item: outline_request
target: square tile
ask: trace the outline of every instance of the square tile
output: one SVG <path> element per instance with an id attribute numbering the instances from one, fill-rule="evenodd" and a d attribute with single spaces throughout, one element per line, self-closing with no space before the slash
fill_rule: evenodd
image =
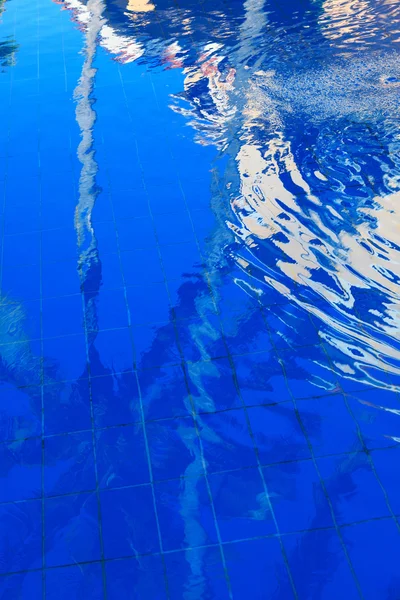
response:
<path id="1" fill-rule="evenodd" d="M 168 321 L 170 314 L 170 306 L 169 299 L 166 287 L 164 283 L 153 283 L 153 284 L 133 286 L 127 288 L 127 295 L 132 325 L 137 325 Z"/>
<path id="2" fill-rule="evenodd" d="M 0 597 L 4 600 L 13 600 L 17 598 L 20 600 L 29 600 L 34 597 L 37 598 L 42 598 L 42 571 L 32 571 L 13 575 L 3 576 L 0 579 Z"/>
<path id="3" fill-rule="evenodd" d="M 72 598 L 92 600 L 104 600 L 102 576 L 102 567 L 100 563 L 92 563 L 52 569 L 46 570 L 46 600 L 69 600 Z"/>
<path id="4" fill-rule="evenodd" d="M 99 486 L 109 488 L 140 484 L 146 483 L 150 481 L 147 455 L 142 424 L 121 427 L 114 427 L 104 430 L 96 432 L 96 449 Z"/>
<path id="5" fill-rule="evenodd" d="M 187 547 L 193 548 L 199 546 L 214 544 L 218 542 L 211 502 L 204 477 L 188 477 L 183 479 L 159 482 L 154 485 L 157 510 L 163 546 L 163 551 L 175 550 Z"/>
<path id="6" fill-rule="evenodd" d="M 156 240 L 153 220 L 149 215 L 131 219 L 121 219 L 117 221 L 118 238 L 121 251 L 126 251 L 157 246 L 156 245 Z"/>
<path id="7" fill-rule="evenodd" d="M 180 347 L 186 361 L 194 362 L 226 357 L 228 353 L 227 347 L 223 335 L 219 319 L 216 315 L 208 314 L 203 318 L 179 320 L 176 323 Z"/>
<path id="8" fill-rule="evenodd" d="M 313 596 L 323 598 L 327 600 L 335 600 L 345 592 L 346 599 L 353 600 L 359 599 L 359 595 L 354 577 L 340 540 L 335 529 L 307 531 L 301 533 L 284 536 L 282 540 L 285 548 L 290 569 L 299 600 L 305 600 Z"/>
<path id="9" fill-rule="evenodd" d="M 0 554 L 2 558 L 0 565 L 0 572 L 1 574 L 42 568 L 42 504 L 40 500 L 33 500 L 22 502 L 4 504 L 0 505 L 0 528 L 1 532 L 0 541 Z"/>
<path id="10" fill-rule="evenodd" d="M 152 248 L 141 249 L 137 249 L 130 251 L 126 251 L 121 253 L 122 268 L 126 285 L 130 285 L 161 282 L 164 280 L 164 275 L 162 271 L 158 250 L 151 247 Z"/>
<path id="11" fill-rule="evenodd" d="M 42 265 L 42 292 L 44 298 L 50 297 L 67 296 L 71 295 L 75 296 L 81 292 L 81 282 L 77 266 L 77 262 L 74 258 L 61 261 L 53 262 L 47 262 Z M 60 275 L 62 272 L 62 278 Z"/>
<path id="12" fill-rule="evenodd" d="M 400 585 L 397 558 L 400 553 L 400 538 L 398 530 L 392 518 L 362 523 L 343 529 L 343 535 L 355 573 L 359 581 L 363 596 L 367 600 L 374 600 L 378 598 L 389 598 L 395 600 Z"/>
<path id="13" fill-rule="evenodd" d="M 13 299 L 25 301 L 40 298 L 40 264 L 35 265 L 5 266 L 2 272 L 2 293 Z"/>
<path id="14" fill-rule="evenodd" d="M 88 431 L 86 432 L 72 433 L 65 435 L 53 436 L 49 437 L 44 440 L 44 452 L 45 456 L 44 471 L 44 493 L 51 496 L 95 490 L 96 484 L 92 432 Z"/>
<path id="15" fill-rule="evenodd" d="M 328 356 L 320 345 L 306 346 L 283 351 L 280 354 L 283 362 L 289 388 L 295 398 L 301 398 L 314 397 L 339 392 L 338 383 L 336 374 L 333 371 Z"/>
<path id="16" fill-rule="evenodd" d="M 231 354 L 238 355 L 260 352 L 270 352 L 272 347 L 269 331 L 260 309 L 246 312 L 234 312 L 222 321 L 226 341 Z"/>
<path id="17" fill-rule="evenodd" d="M 232 469 L 236 469 L 253 466 L 257 466 L 257 458 L 254 447 L 254 443 L 249 431 L 249 427 L 246 415 L 243 409 L 238 410 L 224 411 L 213 414 L 205 414 L 198 418 L 198 422 L 204 457 L 207 467 L 209 473 Z"/>
<path id="18" fill-rule="evenodd" d="M 42 304 L 43 326 L 43 337 L 48 338 L 63 336 L 71 334 L 78 334 L 84 332 L 84 316 L 82 298 L 80 294 L 70 296 L 66 296 L 55 298 L 48 298 L 43 300 Z"/>
<path id="19" fill-rule="evenodd" d="M 165 244 L 189 242 L 194 240 L 193 226 L 188 213 L 185 211 L 180 212 L 182 213 L 155 215 L 155 221 L 156 231 L 159 244 Z"/>
<path id="20" fill-rule="evenodd" d="M 82 430 L 91 429 L 92 425 L 91 421 L 90 400 L 89 385 L 87 379 L 81 379 L 77 381 L 49 384 L 43 386 L 44 422 L 44 429 L 45 435 L 57 434 Z"/>
<path id="21" fill-rule="evenodd" d="M 153 475 L 154 480 L 176 478 L 188 475 L 193 475 L 194 471 L 200 475 L 203 471 L 198 438 L 192 418 L 189 417 L 155 422 L 147 422 L 146 429 Z"/>
<path id="22" fill-rule="evenodd" d="M 44 379 L 46 383 L 51 383 L 57 381 L 67 381 L 88 377 L 87 365 L 86 344 L 84 334 L 81 335 L 73 335 L 43 340 Z"/>
<path id="23" fill-rule="evenodd" d="M 265 465 L 280 462 L 296 460 L 310 457 L 310 450 L 294 409 L 292 403 L 281 403 L 273 406 L 253 407 L 248 409 L 248 414 L 251 426 L 261 463 Z"/>
<path id="24" fill-rule="evenodd" d="M 398 493 L 400 482 L 400 471 L 398 467 L 400 456 L 400 449 L 398 445 L 389 449 L 375 451 L 370 454 L 377 475 L 383 487 L 390 505 L 395 514 L 400 516 L 400 497 Z"/>
<path id="25" fill-rule="evenodd" d="M 42 461 L 42 442 L 41 438 L 35 438 L 33 439 L 23 440 L 5 443 L 0 445 L 0 502 L 10 502 L 40 498 L 42 483 L 41 479 Z"/>
<path id="26" fill-rule="evenodd" d="M 173 366 L 143 370 L 138 372 L 145 419 L 149 420 L 182 416 L 186 416 L 192 411 L 190 398 L 185 377 L 185 373 L 181 365 L 177 366 Z"/>
<path id="27" fill-rule="evenodd" d="M 300 461 L 267 467 L 263 469 L 264 476 L 277 522 L 281 533 L 286 533 L 334 526 L 329 506 L 316 470 L 312 461 Z"/>
<path id="28" fill-rule="evenodd" d="M 40 262 L 40 236 L 39 232 L 32 232 L 4 236 L 3 245 L 3 259 L 5 265 L 12 266 L 34 264 Z"/>
<path id="29" fill-rule="evenodd" d="M 219 548 L 212 547 L 210 548 L 196 548 L 179 552 L 169 553 L 165 555 L 165 559 L 168 583 L 168 587 L 171 598 L 184 598 L 185 596 L 194 598 L 199 597 L 222 600 L 228 600 L 230 597 L 228 585 L 222 562 L 221 555 Z"/>
<path id="30" fill-rule="evenodd" d="M 358 423 L 361 432 L 361 436 L 366 446 L 369 450 L 397 445 L 396 439 L 398 436 L 398 418 L 397 414 L 381 406 L 362 402 L 360 393 L 360 398 L 354 398 L 348 395 L 348 403 L 357 423 Z"/>
<path id="31" fill-rule="evenodd" d="M 133 354 L 132 341 L 129 328 L 120 329 L 101 331 L 97 333 L 89 334 L 89 358 L 90 372 L 93 377 L 115 373 L 121 373 L 125 371 L 131 372 L 133 365 Z"/>
<path id="32" fill-rule="evenodd" d="M 328 494 L 331 500 L 334 513 L 339 524 L 350 524 L 357 521 L 389 516 L 389 510 L 385 500 L 384 493 L 375 476 L 368 457 L 363 453 L 359 453 L 345 456 L 324 458 L 317 460 L 321 475 L 325 482 Z"/>
<path id="33" fill-rule="evenodd" d="M 331 395 L 309 400 L 298 401 L 297 405 L 302 423 L 306 431 L 307 436 L 312 446 L 315 456 L 320 456 L 358 451 L 362 449 L 362 445 L 359 435 L 357 424 L 347 408 L 342 395 Z"/>
<path id="34" fill-rule="evenodd" d="M 262 536 L 277 533 L 266 493 L 260 473 L 258 469 L 244 469 L 238 471 L 214 474 L 209 477 L 210 485 L 218 524 L 222 541 L 226 542 L 235 540 Z"/>
<path id="35" fill-rule="evenodd" d="M 187 364 L 187 369 L 189 381 L 189 386 L 196 412 L 201 413 L 214 412 L 243 406 L 235 380 L 235 376 L 228 358 L 222 358 L 209 361 L 203 361 Z"/>
<path id="36" fill-rule="evenodd" d="M 237 378 L 243 400 L 247 406 L 275 403 L 287 401 L 291 399 L 291 397 L 281 365 L 273 352 L 260 352 L 241 356 L 234 357 L 234 361 Z"/>
<path id="37" fill-rule="evenodd" d="M 150 485 L 137 487 L 102 491 L 101 497 L 104 549 L 105 558 L 116 558 L 133 556 L 137 554 L 143 554 L 159 552 L 159 545 L 152 492 Z"/>
<path id="38" fill-rule="evenodd" d="M 161 246 L 160 248 L 164 270 L 167 280 L 184 280 L 191 276 L 200 272 L 203 267 L 202 262 L 197 245 L 194 241 L 179 244 L 173 243 Z"/>
<path id="39" fill-rule="evenodd" d="M 177 338 L 174 323 L 169 322 L 153 324 L 132 327 L 132 332 L 134 343 L 136 369 L 148 369 L 158 367 L 181 364 L 182 360 L 180 352 L 177 345 Z"/>
<path id="40" fill-rule="evenodd" d="M 53 498 L 48 498 L 45 502 L 45 537 L 46 567 L 52 567 L 99 560 L 100 556 L 99 518 L 97 497 L 95 493 L 70 495 Z"/>
<path id="41" fill-rule="evenodd" d="M 11 383 L 3 382 L 0 385 L 0 441 L 20 439 L 40 435 L 42 427 L 41 388 L 37 386 L 18 388 Z"/>
<path id="42" fill-rule="evenodd" d="M 42 231 L 42 255 L 43 263 L 47 263 L 57 261 L 62 261 L 75 258 L 77 259 L 78 252 L 77 237 L 76 232 L 72 226 L 54 229 L 50 229 Z"/>
<path id="43" fill-rule="evenodd" d="M 136 378 L 136 374 L 132 372 L 126 372 L 119 374 L 114 374 L 91 378 L 91 389 L 94 414 L 95 426 L 99 428 L 107 427 L 117 425 L 122 425 L 141 421 L 140 401 Z"/>
<path id="44" fill-rule="evenodd" d="M 154 555 L 114 561 L 110 561 L 106 563 L 107 588 L 107 600 L 140 600 L 145 597 L 152 598 L 157 598 L 157 600 L 166 600 L 166 585 L 164 571 L 161 556 Z"/>
<path id="45" fill-rule="evenodd" d="M 252 600 L 262 600 L 279 596 L 288 600 L 295 597 L 291 587 L 290 581 L 282 552 L 277 538 L 245 541 L 230 544 L 224 548 L 226 562 L 233 595 L 234 597 L 247 598 L 250 588 Z"/>
<path id="46" fill-rule="evenodd" d="M 99 292 L 85 292 L 86 323 L 87 330 L 102 330 L 122 328 L 129 326 L 127 305 L 124 290 L 120 289 L 111 290 L 103 289 Z"/>

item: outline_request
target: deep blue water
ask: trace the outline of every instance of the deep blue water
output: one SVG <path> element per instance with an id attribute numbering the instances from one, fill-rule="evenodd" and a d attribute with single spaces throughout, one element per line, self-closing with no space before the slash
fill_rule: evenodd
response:
<path id="1" fill-rule="evenodd" d="M 0 600 L 354 600 L 400 600 L 400 6 L 397 0 L 178 0 L 64 0 L 0 0 L 0 277 Z"/>

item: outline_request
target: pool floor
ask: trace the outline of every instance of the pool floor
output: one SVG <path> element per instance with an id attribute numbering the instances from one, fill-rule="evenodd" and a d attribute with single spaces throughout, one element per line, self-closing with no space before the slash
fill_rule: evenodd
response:
<path id="1" fill-rule="evenodd" d="M 195 3 L 191 0 L 0 0 L 0 600 L 400 600 L 400 137 L 399 7 L 396 2 L 238 0 Z"/>

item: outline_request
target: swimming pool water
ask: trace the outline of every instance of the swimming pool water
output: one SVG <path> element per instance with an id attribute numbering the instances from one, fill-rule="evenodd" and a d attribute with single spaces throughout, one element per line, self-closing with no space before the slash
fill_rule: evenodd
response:
<path id="1" fill-rule="evenodd" d="M 400 5 L 395 0 L 220 0 L 195 2 L 191 0 L 0 0 L 0 380 L 0 600 L 225 600 L 400 600 L 400 134 Z"/>

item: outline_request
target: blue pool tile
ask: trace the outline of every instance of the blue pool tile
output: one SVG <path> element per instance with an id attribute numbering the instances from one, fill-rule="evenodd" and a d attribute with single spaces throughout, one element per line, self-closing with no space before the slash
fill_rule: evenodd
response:
<path id="1" fill-rule="evenodd" d="M 338 388 L 337 377 L 333 371 L 327 355 L 320 345 L 291 349 L 281 352 L 283 362 L 288 382 L 289 389 L 296 398 L 303 398 L 319 396 L 339 391 Z"/>
<path id="2" fill-rule="evenodd" d="M 151 487 L 147 485 L 138 487 L 101 491 L 101 505 L 103 524 L 104 558 L 116 558 L 134 556 L 138 554 L 154 553 L 159 551 L 159 542 L 155 516 L 153 499 Z"/>
<path id="3" fill-rule="evenodd" d="M 234 356 L 234 361 L 237 378 L 243 400 L 249 406 L 253 405 L 274 403 L 286 401 L 291 399 L 290 393 L 287 384 L 282 368 L 277 358 L 273 352 L 259 352 L 242 356 Z"/>
<path id="4" fill-rule="evenodd" d="M 77 334 L 83 332 L 83 308 L 81 294 L 75 295 L 44 299 L 42 304 L 43 326 L 43 336 L 46 338 L 63 336 L 70 334 Z"/>
<path id="5" fill-rule="evenodd" d="M 2 275 L 2 289 L 4 294 L 15 300 L 32 300 L 40 297 L 40 266 L 38 265 L 25 265 L 10 267 L 4 267 Z"/>
<path id="6" fill-rule="evenodd" d="M 187 211 L 175 214 L 170 214 L 156 215 L 155 219 L 155 223 L 158 241 L 161 245 L 165 244 L 189 242 L 193 241 L 194 237 L 193 227 Z"/>
<path id="7" fill-rule="evenodd" d="M 145 285 L 132 286 L 127 288 L 127 295 L 132 324 L 137 325 L 167 321 L 170 313 L 169 297 L 164 282 Z"/>
<path id="8" fill-rule="evenodd" d="M 21 600 L 28 600 L 33 597 L 38 598 L 42 598 L 42 571 L 32 571 L 23 573 L 5 576 L 2 576 L 0 580 L 0 597 L 4 600 L 14 600 L 17 598 Z"/>
<path id="9" fill-rule="evenodd" d="M 375 451 L 371 453 L 372 461 L 378 477 L 384 490 L 387 495 L 387 499 L 395 514 L 400 516 L 400 497 L 398 493 L 400 482 L 400 472 L 397 467 L 400 453 L 400 448 L 398 446 L 388 449 Z"/>
<path id="10" fill-rule="evenodd" d="M 144 370 L 138 373 L 143 405 L 145 419 L 149 420 L 175 417 L 188 415 L 192 409 L 184 371 L 181 365 Z"/>
<path id="11" fill-rule="evenodd" d="M 125 191 L 122 185 L 118 185 L 120 189 L 115 189 L 112 194 L 112 204 L 116 219 L 124 219 L 145 216 L 149 215 L 148 202 L 148 197 L 144 188 L 139 185 L 133 189 L 128 187 Z M 114 186 L 117 184 L 114 181 Z"/>
<path id="12" fill-rule="evenodd" d="M 270 334 L 260 310 L 253 311 L 255 312 L 234 313 L 223 320 L 223 327 L 228 347 L 232 355 L 238 355 L 264 351 L 270 351 L 272 347 L 270 338 Z"/>
<path id="13" fill-rule="evenodd" d="M 189 386 L 196 412 L 200 413 L 213 412 L 233 408 L 242 407 L 242 403 L 236 383 L 234 373 L 228 358 L 222 358 L 209 361 L 201 361 L 188 364 L 187 369 L 189 381 Z"/>
<path id="14" fill-rule="evenodd" d="M 146 556 L 129 559 L 110 561 L 106 562 L 107 590 L 107 594 L 108 600 L 119 600 L 123 598 L 126 600 L 140 600 L 144 597 L 157 598 L 157 600 L 166 600 L 166 586 L 164 570 L 161 556 Z"/>
<path id="15" fill-rule="evenodd" d="M 168 216 L 170 221 L 176 215 L 185 211 L 185 206 L 184 199 L 178 184 L 177 183 L 165 182 L 162 186 L 157 185 L 155 181 L 147 181 L 146 184 L 150 204 L 152 213 L 158 217 L 159 215 Z"/>
<path id="16" fill-rule="evenodd" d="M 382 448 L 395 445 L 397 444 L 394 438 L 398 437 L 398 418 L 396 414 L 378 405 L 367 404 L 360 402 L 361 394 L 359 398 L 348 397 L 348 402 L 360 429 L 362 438 L 365 444 L 368 449 Z"/>
<path id="17" fill-rule="evenodd" d="M 250 538 L 265 535 L 274 534 L 276 530 L 262 478 L 258 469 L 245 469 L 232 472 L 210 475 L 210 485 L 222 541 L 232 541 L 238 539 Z"/>
<path id="18" fill-rule="evenodd" d="M 145 249 L 137 249 L 121 253 L 122 268 L 126 285 L 134 285 L 140 283 L 152 283 L 164 281 L 164 276 L 162 270 L 159 255 L 156 248 L 147 248 Z"/>
<path id="19" fill-rule="evenodd" d="M 291 463 L 277 465 L 264 468 L 263 472 L 279 528 L 282 533 L 296 532 L 308 529 L 314 529 L 333 526 L 333 522 L 327 499 L 324 493 L 318 474 L 312 461 L 299 461 Z"/>
<path id="20" fill-rule="evenodd" d="M 202 415 L 198 420 L 204 456 L 207 466 L 208 473 L 219 471 L 253 466 L 257 466 L 257 458 L 254 447 L 254 443 L 249 430 L 249 426 L 246 414 L 243 410 L 224 411 L 214 414 L 210 414 Z"/>
<path id="21" fill-rule="evenodd" d="M 110 428 L 96 433 L 96 449 L 99 486 L 111 488 L 146 483 L 150 481 L 147 455 L 146 451 L 144 434 L 142 425 L 137 424 L 132 426 L 116 427 Z"/>
<path id="22" fill-rule="evenodd" d="M 3 574 L 41 568 L 42 564 L 42 505 L 40 500 L 33 500 L 24 502 L 12 503 L 0 505 L 0 526 L 1 530 L 0 543 L 0 555 L 2 558 L 0 565 L 0 573 Z"/>
<path id="23" fill-rule="evenodd" d="M 106 255 L 110 253 L 117 253 L 119 249 L 117 239 L 116 230 L 114 222 L 106 221 L 105 222 L 97 223 L 95 230 L 95 237 L 97 244 L 97 250 L 100 256 Z"/>
<path id="24" fill-rule="evenodd" d="M 140 216 L 133 219 L 122 219 L 117 221 L 117 226 L 119 245 L 121 251 L 128 251 L 138 249 L 142 249 L 156 246 L 156 241 L 153 221 L 150 216 Z"/>
<path id="25" fill-rule="evenodd" d="M 218 598 L 218 600 L 226 600 L 230 598 L 228 585 L 219 548 L 211 547 L 213 548 L 196 548 L 184 551 L 171 553 L 165 555 L 165 559 L 168 583 L 168 587 L 171 598 L 182 598 L 186 597 L 191 599 L 200 598 Z"/>
<path id="26" fill-rule="evenodd" d="M 132 333 L 134 342 L 135 358 L 135 362 L 138 369 L 145 369 L 164 366 L 180 364 L 182 362 L 181 355 L 177 345 L 177 338 L 174 323 L 168 322 L 166 323 L 152 324 L 132 327 Z"/>
<path id="27" fill-rule="evenodd" d="M 77 267 L 77 262 L 74 258 L 69 260 L 44 263 L 42 266 L 42 289 L 43 297 L 50 297 L 67 296 L 79 294 L 80 290 L 80 279 Z M 63 276 L 59 276 L 60 272 L 62 272 Z"/>
<path id="28" fill-rule="evenodd" d="M 0 445 L 0 502 L 9 502 L 39 498 L 41 494 L 42 445 L 40 437 L 34 439 L 15 441 Z"/>
<path id="29" fill-rule="evenodd" d="M 289 600 L 295 597 L 291 587 L 288 573 L 284 558 L 277 538 L 246 541 L 234 543 L 224 547 L 225 557 L 233 595 L 238 598 L 245 597 L 251 592 L 252 600 L 262 600 L 266 598 L 281 597 Z"/>
<path id="30" fill-rule="evenodd" d="M 304 600 L 311 597 L 322 598 L 329 600 L 334 600 L 344 592 L 346 598 L 353 600 L 359 598 L 356 582 L 353 574 L 351 565 L 346 555 L 336 530 L 331 529 L 327 530 L 311 531 L 285 536 L 282 539 L 287 556 L 289 566 L 297 592 L 299 600 Z"/>
<path id="31" fill-rule="evenodd" d="M 363 452 L 359 454 L 319 459 L 318 463 L 322 477 L 325 482 L 328 494 L 331 500 L 338 524 L 348 524 L 359 521 L 387 516 L 390 514 L 385 499 L 383 491 L 376 478 L 368 458 Z"/>
<path id="32" fill-rule="evenodd" d="M 177 320 L 187 319 L 193 321 L 209 320 L 212 327 L 217 329 L 221 329 L 220 324 L 216 321 L 215 316 L 217 312 L 214 300 L 206 280 L 195 273 L 190 276 L 185 276 L 184 279 L 174 279 L 168 281 L 168 288 L 174 315 Z"/>
<path id="33" fill-rule="evenodd" d="M 68 600 L 72 598 L 79 600 L 104 600 L 103 584 L 102 579 L 102 566 L 98 563 L 92 563 L 52 569 L 48 569 L 45 576 L 46 584 L 46 599 L 51 600 Z"/>
<path id="34" fill-rule="evenodd" d="M 75 382 L 54 383 L 43 386 L 44 424 L 44 431 L 46 435 L 56 434 L 83 430 L 91 428 L 90 396 L 89 389 L 89 384 L 85 378 Z"/>
<path id="35" fill-rule="evenodd" d="M 217 536 L 214 517 L 208 490 L 204 477 L 189 477 L 179 480 L 159 482 L 154 485 L 157 510 L 164 551 L 176 550 L 187 547 L 194 547 L 217 543 Z"/>
<path id="36" fill-rule="evenodd" d="M 94 377 L 91 380 L 91 390 L 93 405 L 95 425 L 100 428 L 131 423 L 141 421 L 140 402 L 136 376 L 133 372 L 124 372 L 126 373 Z"/>
<path id="37" fill-rule="evenodd" d="M 43 340 L 43 349 L 44 363 L 43 367 L 44 373 L 44 378 L 46 383 L 54 383 L 58 380 L 65 381 L 87 377 L 87 365 L 86 344 L 84 334 L 80 335 L 73 335 Z"/>
<path id="38" fill-rule="evenodd" d="M 164 245 L 161 248 L 161 255 L 166 278 L 167 280 L 184 279 L 191 275 L 200 271 L 202 267 L 202 262 L 197 245 L 194 241 Z"/>
<path id="39" fill-rule="evenodd" d="M 76 232 L 72 226 L 54 229 L 50 229 L 42 231 L 42 251 L 43 263 L 53 262 L 66 260 L 76 258 L 78 253 L 77 238 Z"/>
<path id="40" fill-rule="evenodd" d="M 95 493 L 70 495 L 48 498 L 45 502 L 45 535 L 46 567 L 52 567 L 92 561 L 100 559 L 100 546 L 97 497 Z"/>
<path id="41" fill-rule="evenodd" d="M 268 464 L 301 459 L 310 457 L 310 450 L 294 409 L 292 403 L 282 403 L 274 406 L 258 407 L 253 407 L 248 409 L 248 414 L 251 426 L 261 463 L 265 465 Z"/>
<path id="42" fill-rule="evenodd" d="M 38 263 L 40 260 L 40 236 L 39 232 L 32 232 L 30 233 L 23 233 L 5 236 L 3 243 L 3 259 L 6 264 L 10 266 L 25 265 L 32 265 Z"/>
<path id="43" fill-rule="evenodd" d="M 146 426 L 153 476 L 155 480 L 162 479 L 174 478 L 193 474 L 194 469 L 198 472 L 202 471 L 198 438 L 191 416 L 186 418 L 170 419 L 165 421 L 155 422 L 148 422 Z"/>
<path id="44" fill-rule="evenodd" d="M 362 450 L 362 446 L 357 425 L 345 404 L 343 396 L 339 395 L 331 395 L 316 399 L 300 401 L 297 403 L 300 417 L 306 432 L 308 438 L 313 448 L 314 456 L 320 456 L 357 451 Z"/>
<path id="45" fill-rule="evenodd" d="M 397 557 L 400 551 L 400 535 L 393 519 L 384 519 L 354 525 L 343 530 L 343 535 L 355 573 L 359 581 L 363 597 L 367 600 L 374 600 L 378 598 L 388 598 L 395 600 L 399 586 L 399 579 L 397 566 Z"/>
<path id="46" fill-rule="evenodd" d="M 202 318 L 179 320 L 177 322 L 177 328 L 179 343 L 184 357 L 186 361 L 195 362 L 203 360 L 208 360 L 217 358 L 226 357 L 228 353 L 226 345 L 219 320 L 217 315 L 209 314 Z"/>
<path id="47" fill-rule="evenodd" d="M 0 385 L 0 441 L 20 439 L 40 435 L 41 431 L 42 412 L 41 407 L 41 391 L 40 387 L 27 387 L 19 389 L 10 383 L 2 382 Z"/>
<path id="48" fill-rule="evenodd" d="M 95 295 L 89 292 L 85 293 L 85 305 L 90 312 L 95 311 L 96 318 L 94 321 L 87 317 L 87 323 L 86 325 L 89 330 L 94 329 L 100 329 L 98 330 L 123 328 L 128 326 L 128 315 L 125 295 L 123 289 L 107 290 L 101 290 L 101 293 Z"/>
<path id="49" fill-rule="evenodd" d="M 54 436 L 46 438 L 44 442 L 45 455 L 44 470 L 44 491 L 46 495 L 59 495 L 93 490 L 96 486 L 92 433 L 90 430 L 86 432 L 72 433 L 65 435 Z"/>
<path id="50" fill-rule="evenodd" d="M 111 373 L 120 373 L 126 371 L 131 371 L 133 366 L 133 355 L 132 342 L 129 328 L 124 329 L 106 330 L 93 335 L 93 340 L 90 341 L 88 350 L 89 354 L 89 360 L 90 372 L 93 377 L 104 375 Z"/>
<path id="51" fill-rule="evenodd" d="M 8 195 L 4 213 L 4 234 L 26 234 L 32 233 L 41 229 L 41 215 L 39 198 L 35 197 L 33 192 L 31 201 L 29 205 L 21 201 L 21 199 L 17 197 L 13 197 L 14 203 L 9 202 L 12 196 Z"/>

